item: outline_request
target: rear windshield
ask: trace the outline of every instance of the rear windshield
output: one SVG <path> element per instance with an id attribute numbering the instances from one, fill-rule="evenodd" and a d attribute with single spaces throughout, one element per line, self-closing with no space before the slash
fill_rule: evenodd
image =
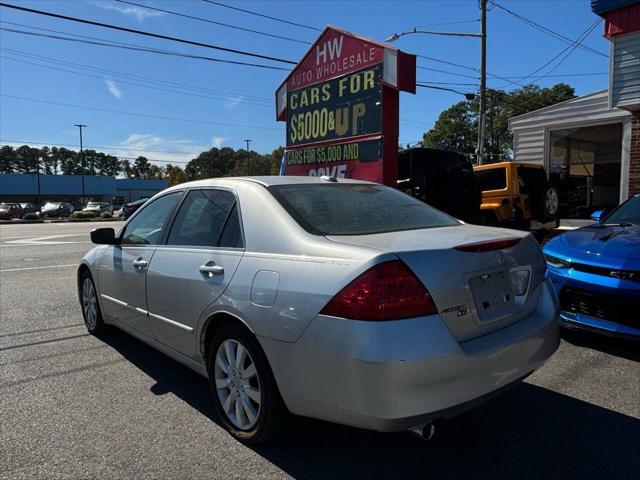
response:
<path id="1" fill-rule="evenodd" d="M 458 225 L 458 221 L 442 212 L 397 190 L 379 185 L 357 184 L 305 184 L 301 185 L 281 185 L 268 187 L 270 191 L 295 220 L 307 231 L 316 235 L 361 235 Z"/>
<path id="2" fill-rule="evenodd" d="M 495 169 L 491 169 L 474 172 L 480 189 L 481 191 L 492 190 L 500 190 L 506 188 L 506 168 L 497 168 Z"/>

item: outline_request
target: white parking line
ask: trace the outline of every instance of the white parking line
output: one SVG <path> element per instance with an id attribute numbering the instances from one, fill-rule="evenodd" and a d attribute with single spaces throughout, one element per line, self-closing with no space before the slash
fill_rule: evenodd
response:
<path id="1" fill-rule="evenodd" d="M 73 237 L 84 236 L 84 234 L 81 233 L 77 234 L 72 234 L 54 235 L 32 238 L 21 239 L 8 241 L 5 243 L 9 244 L 32 245 L 55 245 L 62 244 L 81 243 L 85 243 L 86 241 L 79 242 L 75 241 L 51 241 L 51 240 L 63 238 Z"/>
<path id="2" fill-rule="evenodd" d="M 29 267 L 18 268 L 10 269 L 6 269 L 0 270 L 0 273 L 11 272 L 21 271 L 32 270 L 40 269 L 55 268 L 74 267 L 80 265 L 78 264 L 65 264 L 63 265 L 51 265 L 47 266 Z"/>

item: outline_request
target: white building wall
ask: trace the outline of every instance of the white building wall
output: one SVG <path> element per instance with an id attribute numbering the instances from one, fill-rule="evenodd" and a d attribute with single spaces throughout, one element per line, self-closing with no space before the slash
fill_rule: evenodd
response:
<path id="1" fill-rule="evenodd" d="M 610 68 L 610 81 L 611 103 L 612 107 L 640 108 L 640 31 L 622 35 L 611 37 L 612 44 Z"/>

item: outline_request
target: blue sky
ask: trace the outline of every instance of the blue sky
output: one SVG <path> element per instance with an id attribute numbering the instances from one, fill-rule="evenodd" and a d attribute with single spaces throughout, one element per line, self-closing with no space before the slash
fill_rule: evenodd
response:
<path id="1" fill-rule="evenodd" d="M 153 159 L 183 162 L 211 146 L 245 147 L 244 139 L 252 139 L 251 148 L 264 154 L 285 143 L 284 124 L 275 121 L 273 101 L 274 91 L 287 74 L 283 71 L 268 70 L 62 41 L 2 31 L 0 37 L 0 138 L 1 144 L 38 142 L 75 146 L 78 142 L 77 122 L 86 124 L 84 144 L 121 156 L 145 155 Z M 229 1 L 225 3 L 318 28 L 331 24 L 380 40 L 417 26 L 430 30 L 479 32 L 478 1 Z M 310 46 L 143 9 L 109 0 L 54 0 L 10 2 L 39 9 L 298 61 Z M 565 49 L 569 45 L 535 29 L 502 10 L 493 6 L 488 14 L 488 73 L 505 78 L 530 74 Z M 418 69 L 418 80 L 465 92 L 477 90 L 477 73 L 471 70 L 479 64 L 479 39 L 408 34 L 394 44 L 408 52 L 470 67 L 462 68 L 419 57 L 418 66 L 454 73 Z M 51 18 L 0 8 L 1 27 L 32 31 L 34 27 L 184 53 L 275 65 L 275 63 Z M 131 1 L 312 43 L 319 32 L 270 20 L 196 0 Z M 503 6 L 574 40 L 599 18 L 592 13 L 587 0 L 518 1 L 496 0 Z M 420 88 L 416 95 L 402 93 L 400 105 L 400 142 L 417 142 L 444 109 L 463 98 L 457 93 Z M 577 48 L 553 71 L 552 75 L 599 74 L 542 78 L 536 83 L 547 87 L 561 81 L 574 85 L 578 96 L 607 87 L 608 58 Z M 582 44 L 608 55 L 608 42 L 602 37 L 603 25 L 599 24 Z M 39 102 L 52 102 L 148 115 L 136 116 Z M 514 88 L 503 80 L 491 78 L 487 84 L 493 88 Z M 554 62 L 537 74 L 543 74 L 555 66 Z M 80 72 L 85 76 L 41 66 Z M 472 85 L 448 85 L 449 81 Z"/>

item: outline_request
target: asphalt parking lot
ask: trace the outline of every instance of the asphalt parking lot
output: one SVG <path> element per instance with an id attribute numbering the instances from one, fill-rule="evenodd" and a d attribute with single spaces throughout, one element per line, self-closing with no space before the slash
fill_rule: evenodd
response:
<path id="1" fill-rule="evenodd" d="M 293 419 L 287 436 L 265 446 L 250 449 L 231 439 L 216 422 L 205 379 L 136 340 L 116 330 L 101 340 L 86 334 L 77 300 L 75 278 L 77 262 L 91 246 L 87 236 L 94 223 L 0 225 L 0 477 L 9 479 L 58 478 L 404 478 L 576 478 L 639 479 L 640 465 L 640 344 L 580 333 L 566 333 L 559 350 L 542 369 L 498 398 L 443 425 L 432 442 L 421 441 L 409 433 L 378 434 L 305 419 Z"/>

